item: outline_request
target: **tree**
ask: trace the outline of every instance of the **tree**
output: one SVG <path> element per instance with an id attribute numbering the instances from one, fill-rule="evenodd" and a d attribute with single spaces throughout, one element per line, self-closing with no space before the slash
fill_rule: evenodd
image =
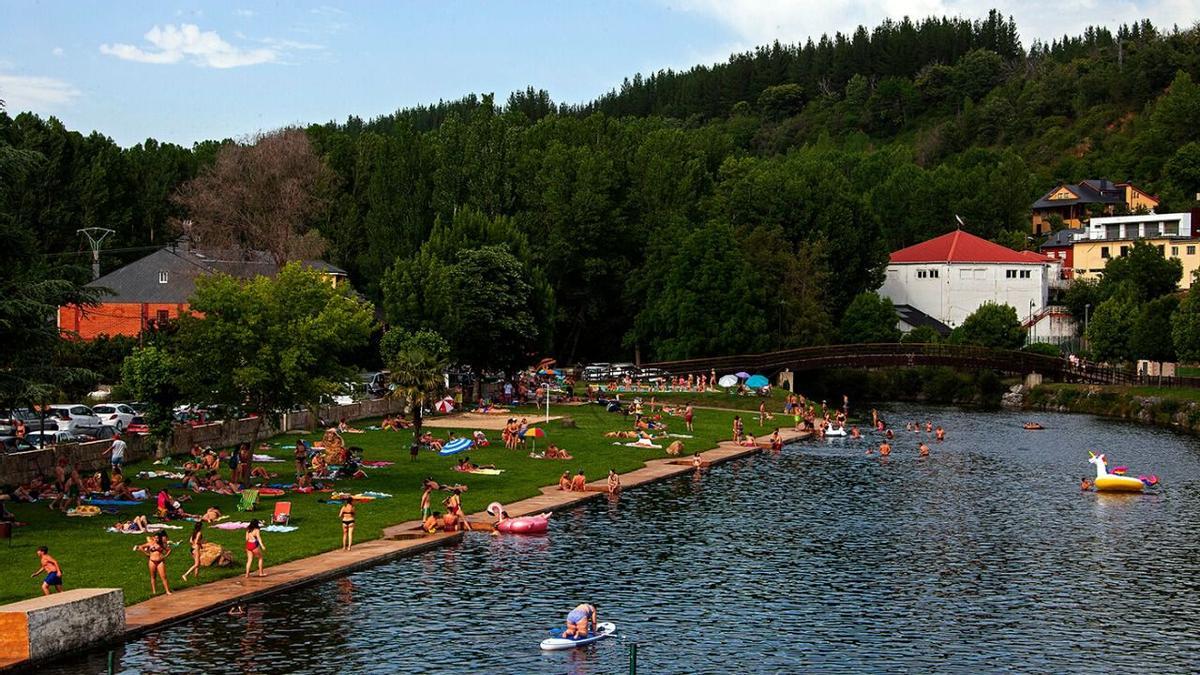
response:
<path id="1" fill-rule="evenodd" d="M 1093 279 L 1075 277 L 1063 293 L 1061 300 L 1075 319 L 1082 331 L 1086 317 L 1097 308 L 1103 298 L 1100 292 L 1098 280 Z"/>
<path id="2" fill-rule="evenodd" d="M 450 345 L 435 331 L 421 330 L 413 333 L 400 329 L 391 329 L 385 333 L 380 342 L 380 354 L 386 367 L 390 370 L 390 382 L 396 386 L 394 394 L 405 398 L 413 406 L 413 443 L 419 444 L 422 433 L 423 408 L 428 399 L 442 387 L 447 366 Z"/>
<path id="3" fill-rule="evenodd" d="M 803 87 L 796 84 L 783 84 L 765 88 L 759 97 L 758 103 L 763 115 L 770 119 L 782 119 L 800 113 L 804 107 L 805 99 Z"/>
<path id="4" fill-rule="evenodd" d="M 1188 292 L 1180 302 L 1178 309 L 1174 315 L 1171 330 L 1171 335 L 1173 344 L 1180 360 L 1193 363 L 1200 360 L 1200 284 L 1193 283 Z"/>
<path id="5" fill-rule="evenodd" d="M 145 402 L 142 413 L 158 448 L 158 456 L 162 456 L 173 434 L 173 411 L 180 398 L 178 365 L 176 359 L 168 350 L 153 345 L 136 349 L 124 359 L 121 366 L 122 384 L 135 399 Z"/>
<path id="6" fill-rule="evenodd" d="M 483 247 L 465 251 L 445 275 L 447 306 L 444 331 L 451 336 L 451 352 L 455 358 L 474 367 L 476 374 L 499 368 L 509 372 L 529 362 L 538 337 L 538 328 L 530 308 L 533 286 L 527 281 L 525 269 L 505 245 Z"/>
<path id="7" fill-rule="evenodd" d="M 316 258 L 324 251 L 325 243 L 311 226 L 326 207 L 326 196 L 335 176 L 314 151 L 305 132 L 299 129 L 284 129 L 258 136 L 252 145 L 227 144 L 218 151 L 215 162 L 198 176 L 181 186 L 174 200 L 187 211 L 189 220 L 183 222 L 184 229 L 200 247 L 232 251 L 247 257 L 254 251 L 266 252 L 278 265 L 291 261 Z"/>
<path id="8" fill-rule="evenodd" d="M 1110 258 L 1105 267 L 1104 274 L 1100 283 L 1100 291 L 1105 298 L 1113 295 L 1120 286 L 1125 285 L 1130 288 L 1136 300 L 1145 302 L 1176 291 L 1182 275 L 1182 262 L 1177 258 L 1166 258 L 1157 246 L 1142 241 L 1136 241 L 1127 255 Z"/>
<path id="9" fill-rule="evenodd" d="M 900 338 L 900 332 L 897 326 L 899 319 L 894 306 L 890 300 L 873 292 L 865 292 L 856 296 L 847 308 L 839 326 L 839 337 L 843 344 L 898 342 Z"/>
<path id="10" fill-rule="evenodd" d="M 335 393 L 355 372 L 344 360 L 352 351 L 366 344 L 373 327 L 373 310 L 344 284 L 335 288 L 317 272 L 289 262 L 274 278 L 259 276 L 247 281 L 220 274 L 199 278 L 190 306 L 194 314 L 182 316 L 174 344 L 183 392 L 192 402 L 220 404 L 276 421 L 280 414 L 295 407 L 316 405 L 322 396 Z"/>
<path id="11" fill-rule="evenodd" d="M 906 344 L 923 343 L 936 343 L 941 341 L 941 335 L 931 326 L 918 326 L 902 336 L 901 342 Z"/>
<path id="12" fill-rule="evenodd" d="M 986 302 L 965 318 L 962 324 L 953 331 L 950 339 L 959 344 L 975 345 L 998 349 L 1016 350 L 1021 348 L 1025 341 L 1025 331 L 1022 327 L 1015 309 L 1009 305 Z"/>
<path id="13" fill-rule="evenodd" d="M 1091 318 L 1086 333 L 1089 348 L 1098 360 L 1112 362 L 1129 361 L 1132 357 L 1130 346 L 1130 337 L 1138 311 L 1138 305 L 1131 292 L 1120 292 L 1099 304 Z"/>
<path id="14" fill-rule="evenodd" d="M 1173 333 L 1174 316 L 1180 305 L 1180 301 L 1173 295 L 1166 295 L 1144 304 L 1138 313 L 1129 337 L 1130 352 L 1133 358 L 1162 362 L 1172 362 L 1176 360 L 1176 350 L 1173 341 L 1168 336 Z"/>

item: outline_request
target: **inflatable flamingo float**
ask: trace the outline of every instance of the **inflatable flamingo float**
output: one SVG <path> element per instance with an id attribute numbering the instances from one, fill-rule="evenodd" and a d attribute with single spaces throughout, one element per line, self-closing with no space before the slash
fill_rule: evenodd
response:
<path id="1" fill-rule="evenodd" d="M 1147 485 L 1155 485 L 1158 481 L 1157 476 L 1140 476 L 1136 478 L 1122 475 L 1124 467 L 1119 467 L 1116 473 L 1108 473 L 1106 458 L 1104 454 L 1097 455 L 1089 451 L 1089 462 L 1096 467 L 1096 477 L 1094 483 L 1096 491 L 1115 492 L 1142 492 Z"/>
<path id="2" fill-rule="evenodd" d="M 495 526 L 496 530 L 503 533 L 526 534 L 541 534 L 546 533 L 548 529 L 549 519 L 552 514 L 548 512 L 533 516 L 526 516 L 514 518 L 508 517 L 500 503 L 492 502 L 486 509 L 489 514 L 497 518 Z"/>

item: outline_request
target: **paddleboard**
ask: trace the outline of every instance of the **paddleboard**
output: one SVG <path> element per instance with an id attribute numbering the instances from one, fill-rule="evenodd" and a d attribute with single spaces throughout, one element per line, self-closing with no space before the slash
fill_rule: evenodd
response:
<path id="1" fill-rule="evenodd" d="M 553 629 L 549 632 L 554 636 L 543 640 L 540 645 L 542 650 L 551 651 L 571 649 L 594 643 L 615 634 L 616 626 L 611 622 L 602 622 L 597 625 L 597 630 L 586 637 L 577 639 L 569 638 L 562 638 L 561 635 L 564 629 L 560 628 Z"/>

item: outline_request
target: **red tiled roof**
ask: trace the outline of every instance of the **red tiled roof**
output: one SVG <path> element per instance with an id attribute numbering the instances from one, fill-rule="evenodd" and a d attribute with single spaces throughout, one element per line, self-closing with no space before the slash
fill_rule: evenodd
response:
<path id="1" fill-rule="evenodd" d="M 1029 261 L 1039 263 L 1047 262 L 1053 259 L 1050 256 L 1032 251 L 1026 250 L 1017 253 Z"/>
<path id="2" fill-rule="evenodd" d="M 959 263 L 1013 263 L 1028 264 L 1034 262 L 1045 262 L 1045 258 L 1036 254 L 1037 260 L 1005 247 L 960 230 L 955 231 L 891 253 L 890 263 L 929 263 L 936 262 Z"/>

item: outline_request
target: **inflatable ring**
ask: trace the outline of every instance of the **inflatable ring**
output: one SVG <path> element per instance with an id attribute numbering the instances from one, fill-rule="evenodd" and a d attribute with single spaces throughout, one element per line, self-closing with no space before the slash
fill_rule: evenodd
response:
<path id="1" fill-rule="evenodd" d="M 97 506 L 89 505 L 81 505 L 67 512 L 69 516 L 84 516 L 88 517 L 98 515 L 101 513 L 101 509 Z"/>

